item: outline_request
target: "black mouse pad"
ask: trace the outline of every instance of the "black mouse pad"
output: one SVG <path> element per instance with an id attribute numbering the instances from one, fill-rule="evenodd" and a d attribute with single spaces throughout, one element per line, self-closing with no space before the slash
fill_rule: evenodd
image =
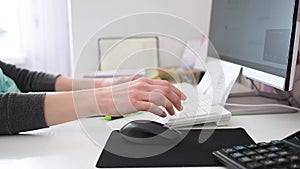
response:
<path id="1" fill-rule="evenodd" d="M 254 142 L 244 129 L 240 128 L 235 129 L 199 130 L 183 131 L 187 134 L 179 143 L 168 150 L 153 156 L 148 156 L 152 153 L 158 153 L 155 151 L 166 149 L 166 145 L 145 145 L 132 143 L 124 139 L 122 135 L 117 131 L 112 132 L 105 147 L 102 152 L 98 161 L 95 167 L 102 168 L 112 168 L 135 167 L 184 167 L 207 166 L 223 166 L 213 157 L 212 152 L 219 149 L 236 145 L 252 144 Z M 213 134 L 203 143 L 199 143 L 199 138 L 201 132 L 204 136 L 210 133 Z"/>

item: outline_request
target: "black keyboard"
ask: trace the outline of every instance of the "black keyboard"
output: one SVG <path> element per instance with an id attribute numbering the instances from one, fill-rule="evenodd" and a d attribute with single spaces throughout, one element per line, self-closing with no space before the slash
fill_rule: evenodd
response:
<path id="1" fill-rule="evenodd" d="M 247 145 L 239 145 L 227 148 L 224 148 L 220 150 L 213 152 L 213 155 L 222 163 L 229 168 L 234 169 L 300 169 L 300 143 L 299 139 L 300 131 L 282 140 L 275 140 L 267 143 L 265 142 L 255 144 Z"/>

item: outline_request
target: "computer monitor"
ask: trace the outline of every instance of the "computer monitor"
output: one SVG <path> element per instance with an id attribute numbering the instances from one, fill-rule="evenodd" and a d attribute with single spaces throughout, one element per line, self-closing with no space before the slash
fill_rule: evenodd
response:
<path id="1" fill-rule="evenodd" d="M 210 29 L 209 34 L 209 39 L 217 52 L 221 60 L 233 63 L 241 66 L 243 75 L 249 78 L 263 83 L 284 91 L 291 91 L 293 83 L 297 57 L 299 36 L 298 35 L 298 24 L 297 20 L 299 0 L 214 0 L 212 4 Z"/>

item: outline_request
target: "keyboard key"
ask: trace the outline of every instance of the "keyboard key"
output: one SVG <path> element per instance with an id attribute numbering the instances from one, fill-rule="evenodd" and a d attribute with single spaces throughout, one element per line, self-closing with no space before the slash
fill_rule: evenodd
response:
<path id="1" fill-rule="evenodd" d="M 279 159 L 274 159 L 277 163 L 279 166 L 284 166 L 290 163 L 289 162 L 286 158 L 277 158 Z"/>
<path id="2" fill-rule="evenodd" d="M 266 149 L 256 149 L 255 151 L 260 154 L 268 153 L 269 151 Z"/>
<path id="3" fill-rule="evenodd" d="M 300 169 L 300 164 L 292 164 L 288 167 L 291 169 Z"/>
<path id="4" fill-rule="evenodd" d="M 230 154 L 231 157 L 236 159 L 237 158 L 243 157 L 244 155 L 238 152 Z"/>
<path id="5" fill-rule="evenodd" d="M 248 149 L 244 146 L 234 146 L 233 149 L 237 151 L 243 151 Z"/>
<path id="6" fill-rule="evenodd" d="M 252 163 L 247 163 L 246 166 L 251 169 L 263 169 L 264 166 L 262 164 L 255 162 L 250 162 Z"/>
<path id="7" fill-rule="evenodd" d="M 251 157 L 253 158 L 253 159 L 257 161 L 264 160 L 266 159 L 266 157 L 262 155 L 256 155 Z"/>
<path id="8" fill-rule="evenodd" d="M 239 161 L 242 163 L 248 163 L 253 161 L 254 160 L 248 157 L 241 157 L 243 158 L 239 158 Z"/>
<path id="9" fill-rule="evenodd" d="M 259 147 L 255 144 L 253 144 L 245 146 L 249 149 L 253 150 L 258 148 Z"/>
<path id="10" fill-rule="evenodd" d="M 257 152 L 249 150 L 247 150 L 243 152 L 244 155 L 249 156 L 257 155 Z"/>
<path id="11" fill-rule="evenodd" d="M 223 152 L 228 155 L 228 154 L 235 153 L 237 151 L 231 148 L 226 148 L 228 149 L 222 149 Z"/>
<path id="12" fill-rule="evenodd" d="M 276 162 L 272 160 L 264 160 L 266 161 L 262 161 L 262 164 L 267 167 L 275 167 L 276 166 Z"/>
<path id="13" fill-rule="evenodd" d="M 273 146 L 271 147 L 269 147 L 268 150 L 274 152 L 281 151 L 283 149 Z"/>
<path id="14" fill-rule="evenodd" d="M 258 143 L 257 145 L 262 148 L 265 148 L 270 147 L 270 144 L 265 142 L 261 142 L 263 143 Z"/>
<path id="15" fill-rule="evenodd" d="M 284 157 L 291 154 L 286 151 L 280 151 L 276 153 L 282 157 Z"/>
<path id="16" fill-rule="evenodd" d="M 261 155 L 256 155 L 252 157 L 253 159 L 257 161 L 264 160 L 267 158 Z"/>
<path id="17" fill-rule="evenodd" d="M 281 141 L 275 140 L 277 141 L 272 141 L 270 142 L 272 146 L 273 144 L 275 147 L 282 148 L 283 149 L 288 147 L 288 145 L 282 141 Z"/>
<path id="18" fill-rule="evenodd" d="M 279 155 L 275 153 L 269 153 L 264 155 L 267 156 L 265 157 L 272 159 L 270 158 L 275 158 L 279 157 Z"/>
<path id="19" fill-rule="evenodd" d="M 300 163 L 300 156 L 292 155 L 294 156 L 288 156 L 287 159 L 292 163 Z"/>
<path id="20" fill-rule="evenodd" d="M 285 142 L 283 142 L 279 140 L 276 140 L 269 142 L 275 146 L 279 146 L 279 147 L 285 144 L 283 143 Z"/>

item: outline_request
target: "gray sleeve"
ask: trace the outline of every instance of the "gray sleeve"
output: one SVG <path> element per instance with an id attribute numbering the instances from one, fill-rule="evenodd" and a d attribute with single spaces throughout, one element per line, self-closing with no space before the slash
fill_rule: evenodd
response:
<path id="1" fill-rule="evenodd" d="M 33 130 L 47 127 L 47 126 L 44 114 L 44 105 L 45 93 L 21 93 L 6 93 L 4 94 L 0 94 L 0 134 L 15 134 L 20 132 L 25 131 Z M 10 78 L 14 80 L 19 89 L 23 92 L 38 92 L 55 91 L 55 83 L 57 76 L 52 75 L 40 72 L 35 72 L 24 69 L 19 68 L 13 65 L 7 64 L 0 61 L 0 67 L 5 75 L 9 76 Z"/>
<path id="2" fill-rule="evenodd" d="M 44 114 L 44 102 L 45 94 L 40 93 L 30 94 L 5 93 L 7 94 L 0 94 L 0 135 L 7 134 L 16 134 L 20 132 L 44 128 L 49 126 L 47 126 Z"/>
<path id="3" fill-rule="evenodd" d="M 6 63 L 0 61 L 0 67 L 5 75 L 9 76 L 10 78 L 14 80 L 14 81 L 18 87 L 22 92 L 40 92 L 51 91 L 55 91 L 55 83 L 57 76 L 40 72 L 38 72 L 30 71 L 26 69 L 22 69 L 10 64 L 6 64 Z"/>

